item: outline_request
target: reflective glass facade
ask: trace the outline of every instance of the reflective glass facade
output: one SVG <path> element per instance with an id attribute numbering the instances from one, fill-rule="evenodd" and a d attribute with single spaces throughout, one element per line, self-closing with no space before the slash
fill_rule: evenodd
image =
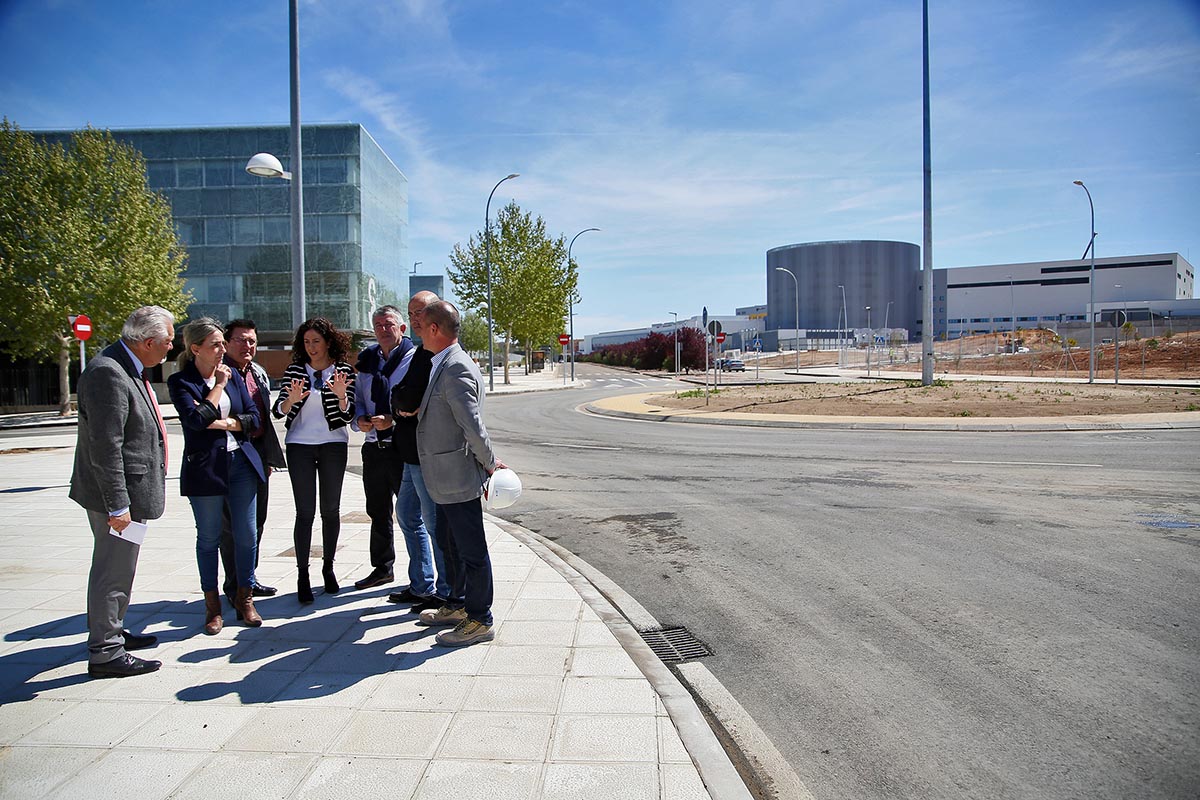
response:
<path id="1" fill-rule="evenodd" d="M 274 153 L 289 170 L 290 138 L 288 126 L 273 127 L 112 130 L 114 137 L 137 148 L 146 157 L 149 186 L 169 200 L 180 240 L 189 251 L 185 279 L 195 298 L 188 317 L 211 316 L 223 321 L 250 316 L 262 331 L 291 331 L 290 192 L 286 180 L 256 177 L 245 172 L 246 161 L 257 152 Z M 371 306 L 396 301 L 404 286 L 408 233 L 407 180 L 360 124 L 302 126 L 306 295 L 308 316 L 326 316 L 342 329 L 371 330 Z"/>

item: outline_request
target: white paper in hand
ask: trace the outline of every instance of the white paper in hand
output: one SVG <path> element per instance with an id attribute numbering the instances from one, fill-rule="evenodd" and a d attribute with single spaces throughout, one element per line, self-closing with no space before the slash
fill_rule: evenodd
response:
<path id="1" fill-rule="evenodd" d="M 131 521 L 122 533 L 110 527 L 109 534 L 118 538 L 140 546 L 143 543 L 148 527 L 147 523 L 134 521 Z"/>

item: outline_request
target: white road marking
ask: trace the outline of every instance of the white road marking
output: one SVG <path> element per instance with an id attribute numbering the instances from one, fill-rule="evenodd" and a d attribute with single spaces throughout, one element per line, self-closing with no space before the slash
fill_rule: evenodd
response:
<path id="1" fill-rule="evenodd" d="M 1035 466 L 1064 467 L 1079 467 L 1102 468 L 1103 464 L 1071 463 L 1047 462 L 998 461 L 953 460 L 949 463 L 962 464 L 985 465 L 999 465 L 1008 466 L 1012 465 Z"/>

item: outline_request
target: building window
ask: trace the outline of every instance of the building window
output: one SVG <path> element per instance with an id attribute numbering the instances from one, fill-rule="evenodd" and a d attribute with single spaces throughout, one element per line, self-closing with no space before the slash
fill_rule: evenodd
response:
<path id="1" fill-rule="evenodd" d="M 201 162 L 197 161 L 182 161 L 177 163 L 177 186 L 187 188 L 198 188 L 203 186 L 203 171 Z"/>

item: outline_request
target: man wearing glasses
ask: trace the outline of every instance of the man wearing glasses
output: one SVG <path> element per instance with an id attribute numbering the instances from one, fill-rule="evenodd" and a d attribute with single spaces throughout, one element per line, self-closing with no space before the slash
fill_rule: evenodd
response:
<path id="1" fill-rule="evenodd" d="M 250 441 L 257 451 L 265 468 L 266 480 L 259 484 L 256 497 L 257 509 L 257 526 L 256 569 L 268 509 L 269 481 L 272 469 L 286 467 L 284 454 L 268 411 L 271 407 L 269 380 L 266 370 L 254 361 L 257 353 L 257 331 L 255 321 L 248 319 L 236 319 L 227 324 L 224 335 L 227 345 L 224 361 L 232 369 L 236 369 L 243 378 L 263 423 L 259 428 L 250 433 Z M 224 573 L 223 590 L 232 605 L 237 586 L 237 574 L 229 514 L 226 507 L 219 546 Z M 252 592 L 255 597 L 274 596 L 277 588 L 261 584 L 252 571 Z"/>

